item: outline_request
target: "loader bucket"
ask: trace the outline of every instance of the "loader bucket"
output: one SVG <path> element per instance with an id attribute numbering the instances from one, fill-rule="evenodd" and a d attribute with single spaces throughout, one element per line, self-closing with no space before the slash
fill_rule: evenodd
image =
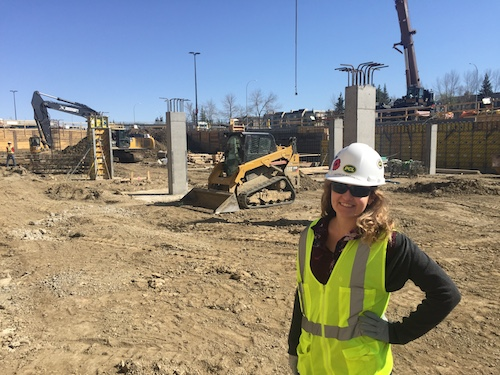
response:
<path id="1" fill-rule="evenodd" d="M 194 188 L 186 194 L 181 200 L 182 204 L 211 209 L 217 214 L 235 212 L 240 210 L 235 194 L 224 191 L 209 189 Z"/>

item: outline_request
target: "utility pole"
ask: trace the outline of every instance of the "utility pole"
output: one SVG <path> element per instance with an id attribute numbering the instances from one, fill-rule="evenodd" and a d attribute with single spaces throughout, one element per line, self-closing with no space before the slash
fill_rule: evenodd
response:
<path id="1" fill-rule="evenodd" d="M 195 90 L 195 128 L 198 128 L 198 108 L 197 89 L 197 79 L 196 60 L 196 55 L 198 55 L 201 53 L 197 52 L 189 52 L 189 54 L 192 54 L 194 59 L 194 70 Z"/>
<path id="2" fill-rule="evenodd" d="M 134 103 L 133 110 L 133 118 L 134 126 L 136 126 L 136 115 L 135 117 L 136 112 L 135 109 L 138 104 L 142 104 L 140 102 L 135 104 Z"/>
<path id="3" fill-rule="evenodd" d="M 474 66 L 476 71 L 475 86 L 475 100 L 476 102 L 475 107 L 477 106 L 478 96 L 479 82 L 479 78 L 478 69 L 475 63 L 469 63 L 469 64 Z"/>
<path id="4" fill-rule="evenodd" d="M 14 108 L 15 116 L 15 120 L 17 120 L 17 113 L 16 104 L 15 93 L 18 91 L 16 90 L 11 90 L 9 91 L 13 93 Z"/>
<path id="5" fill-rule="evenodd" d="M 246 94 L 245 99 L 246 107 L 245 111 L 246 119 L 246 128 L 248 128 L 248 85 L 252 82 L 256 82 L 256 80 L 251 80 L 247 82 L 246 87 Z"/>

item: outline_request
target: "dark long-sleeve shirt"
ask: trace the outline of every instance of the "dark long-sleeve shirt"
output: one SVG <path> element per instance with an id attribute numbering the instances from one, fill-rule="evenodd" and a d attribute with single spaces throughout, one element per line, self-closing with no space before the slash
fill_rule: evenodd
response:
<path id="1" fill-rule="evenodd" d="M 461 296 L 456 286 L 443 269 L 406 236 L 398 232 L 394 232 L 387 248 L 385 285 L 387 293 L 400 290 L 409 279 L 425 293 L 425 298 L 409 316 L 403 318 L 401 322 L 390 322 L 389 327 L 389 342 L 393 344 L 405 344 L 423 335 L 440 323 L 453 309 L 460 302 Z M 313 228 L 315 235 L 311 259 L 311 267 L 314 275 L 321 283 L 326 284 L 336 262 L 346 244 L 354 236 L 350 235 L 338 242 L 336 249 L 332 252 L 325 246 L 329 218 L 322 218 Z M 296 350 L 301 332 L 301 322 L 302 316 L 298 296 L 296 292 L 292 318 L 288 340 L 289 345 L 288 354 L 297 355 Z"/>

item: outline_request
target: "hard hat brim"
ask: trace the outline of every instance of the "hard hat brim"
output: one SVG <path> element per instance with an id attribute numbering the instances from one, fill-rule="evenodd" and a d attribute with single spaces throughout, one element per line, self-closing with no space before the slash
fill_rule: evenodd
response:
<path id="1" fill-rule="evenodd" d="M 364 180 L 358 179 L 352 176 L 330 176 L 326 175 L 326 180 L 336 182 L 342 183 L 355 186 L 360 186 L 369 187 L 380 186 L 385 184 L 385 180 L 382 181 L 378 180 L 379 181 L 371 180 Z"/>

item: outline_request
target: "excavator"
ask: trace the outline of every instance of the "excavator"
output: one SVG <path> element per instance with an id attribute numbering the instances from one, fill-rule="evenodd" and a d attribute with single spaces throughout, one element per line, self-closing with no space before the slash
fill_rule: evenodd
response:
<path id="1" fill-rule="evenodd" d="M 216 214 L 234 212 L 244 209 L 271 207 L 292 203 L 296 196 L 296 191 L 300 186 L 299 163 L 299 156 L 296 145 L 296 138 L 291 138 L 289 146 L 278 146 L 272 134 L 261 132 L 231 132 L 226 134 L 227 142 L 223 160 L 214 167 L 208 179 L 208 189 L 192 188 L 181 200 L 181 204 L 210 209 Z"/>
<path id="2" fill-rule="evenodd" d="M 430 91 L 422 87 L 417 66 L 416 56 L 413 39 L 413 35 L 417 32 L 411 28 L 407 0 L 395 0 L 395 5 L 398 16 L 399 23 L 401 34 L 401 41 L 394 44 L 393 48 L 404 55 L 406 68 L 406 78 L 407 92 L 405 96 L 396 100 L 392 108 L 415 107 L 431 107 L 434 103 L 434 94 Z M 397 47 L 402 46 L 403 52 Z"/>
<path id="3" fill-rule="evenodd" d="M 34 111 L 34 118 L 38 128 L 40 137 L 40 142 L 33 140 L 33 144 L 40 143 L 46 148 L 52 149 L 54 145 L 53 141 L 50 116 L 49 117 L 48 109 L 52 109 L 87 118 L 93 115 L 97 115 L 100 113 L 83 104 L 75 102 L 71 102 L 54 96 L 35 91 L 33 95 L 31 103 Z M 59 102 L 46 100 L 42 97 L 44 96 L 52 98 Z"/>
<path id="4" fill-rule="evenodd" d="M 54 96 L 36 91 L 34 91 L 31 104 L 34 110 L 34 118 L 38 128 L 40 137 L 31 137 L 30 142 L 30 148 L 33 153 L 39 153 L 44 148 L 53 149 L 54 143 L 48 110 L 51 109 L 83 117 L 88 121 L 93 116 L 99 116 L 101 113 L 84 104 L 67 100 Z M 155 148 L 155 139 L 148 135 L 130 135 L 128 130 L 121 126 L 110 125 L 113 142 L 113 156 L 117 161 L 124 162 L 136 162 L 142 160 L 144 151 Z M 55 100 L 45 100 L 45 96 Z"/>
<path id="5" fill-rule="evenodd" d="M 130 163 L 142 161 L 144 157 L 144 150 L 154 150 L 156 146 L 156 142 L 154 138 L 147 133 L 135 132 L 132 128 L 131 130 L 127 129 L 122 125 L 111 123 L 109 125 L 111 129 L 113 150 L 113 157 L 118 161 L 124 163 Z"/>

